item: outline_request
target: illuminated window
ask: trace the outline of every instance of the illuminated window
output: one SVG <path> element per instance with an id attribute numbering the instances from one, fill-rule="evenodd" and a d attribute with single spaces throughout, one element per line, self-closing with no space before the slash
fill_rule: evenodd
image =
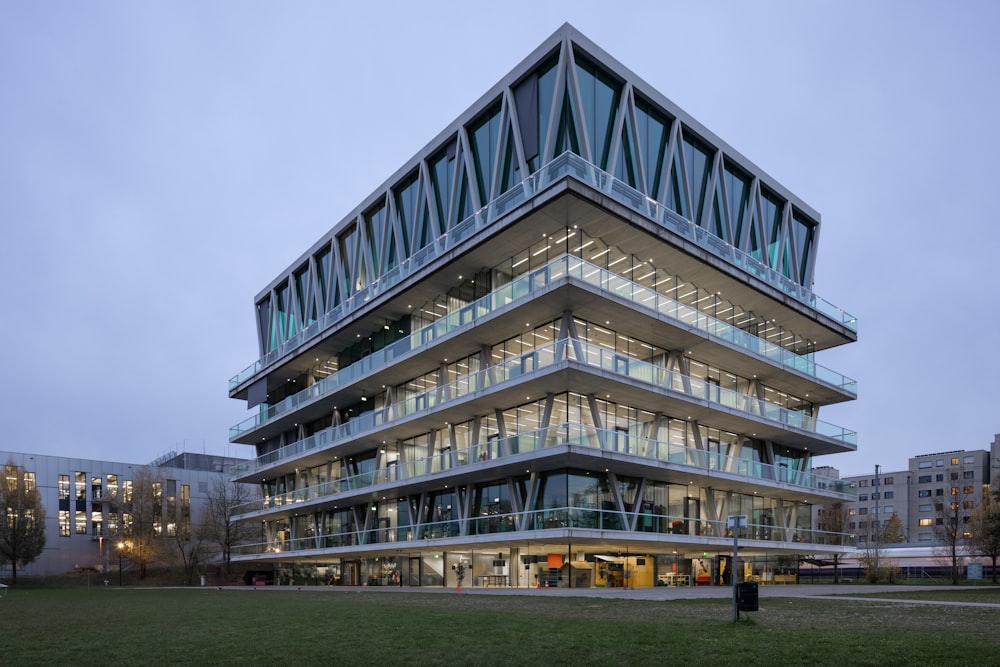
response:
<path id="1" fill-rule="evenodd" d="M 918 524 L 920 526 L 929 526 L 933 525 L 933 519 L 929 518 L 920 518 Z"/>
<path id="2" fill-rule="evenodd" d="M 958 492 L 958 487 L 953 487 L 955 486 L 951 487 L 950 492 L 951 495 L 957 495 L 959 491 Z"/>
<path id="3" fill-rule="evenodd" d="M 951 465 L 959 465 L 959 457 L 954 457 L 952 458 L 951 459 Z"/>
<path id="4" fill-rule="evenodd" d="M 974 486 L 972 485 L 966 485 L 968 486 L 963 486 L 963 493 L 966 494 L 970 494 L 974 493 Z"/>
<path id="5" fill-rule="evenodd" d="M 112 500 L 117 499 L 118 485 L 118 476 L 114 474 L 107 474 L 107 483 L 106 485 L 108 497 Z"/>
<path id="6" fill-rule="evenodd" d="M 58 477 L 58 494 L 59 500 L 68 500 L 70 496 L 70 483 L 68 475 L 60 474 Z"/>
<path id="7" fill-rule="evenodd" d="M 60 537 L 70 537 L 71 533 L 70 513 L 69 510 L 59 510 L 59 533 Z M 62 477 L 66 477 L 67 483 L 67 494 L 68 492 L 68 476 L 60 476 Z"/>
<path id="8" fill-rule="evenodd" d="M 963 502 L 963 508 L 966 509 L 973 509 L 975 505 L 974 501 L 968 500 Z"/>
<path id="9" fill-rule="evenodd" d="M 918 496 L 921 497 L 930 497 L 931 495 L 931 490 L 927 489 L 923 490 L 919 490 L 918 492 Z"/>
<path id="10" fill-rule="evenodd" d="M 78 510 L 75 514 L 75 532 L 78 534 L 86 534 L 87 530 L 87 517 L 85 511 Z"/>
<path id="11" fill-rule="evenodd" d="M 83 472 L 75 472 L 75 494 L 76 500 L 86 500 L 86 474 Z"/>

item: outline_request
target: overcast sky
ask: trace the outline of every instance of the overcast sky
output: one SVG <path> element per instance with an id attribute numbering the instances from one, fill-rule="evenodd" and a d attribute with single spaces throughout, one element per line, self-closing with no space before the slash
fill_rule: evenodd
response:
<path id="1" fill-rule="evenodd" d="M 248 456 L 249 447 L 228 444 L 228 428 L 245 417 L 244 404 L 228 398 L 227 381 L 257 357 L 253 299 L 257 292 L 567 20 L 583 33 L 820 212 L 823 220 L 814 291 L 860 318 L 860 342 L 819 356 L 820 363 L 859 380 L 859 401 L 822 410 L 820 418 L 858 431 L 859 452 L 816 460 L 851 474 L 904 468 L 909 455 L 986 447 L 1000 429 L 997 266 L 1000 256 L 1000 41 L 1000 2 L 519 2 L 27 2 L 0 0 L 0 394 L 1 449 L 144 463 L 173 448 Z"/>

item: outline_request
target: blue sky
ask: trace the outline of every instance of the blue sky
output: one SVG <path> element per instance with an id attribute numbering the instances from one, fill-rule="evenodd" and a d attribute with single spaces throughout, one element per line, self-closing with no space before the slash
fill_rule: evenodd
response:
<path id="1" fill-rule="evenodd" d="M 244 418 L 243 405 L 227 397 L 227 380 L 256 357 L 253 296 L 566 20 L 823 214 L 815 292 L 860 317 L 860 343 L 821 355 L 820 362 L 859 380 L 860 401 L 823 410 L 820 418 L 859 431 L 859 452 L 820 460 L 850 474 L 902 468 L 913 454 L 986 447 L 1000 429 L 997 282 L 1000 156 L 1000 5 L 988 2 L 488 2 L 357 3 L 309 2 L 0 2 L 0 289 L 2 294 L 0 412 L 6 450 L 144 462 L 174 448 L 248 456 L 247 448 L 227 444 L 228 427 Z"/>

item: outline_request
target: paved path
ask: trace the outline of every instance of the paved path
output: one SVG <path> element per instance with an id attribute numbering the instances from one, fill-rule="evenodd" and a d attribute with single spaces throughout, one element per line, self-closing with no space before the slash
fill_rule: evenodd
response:
<path id="1" fill-rule="evenodd" d="M 956 601 L 940 601 L 920 599 L 885 598 L 867 597 L 874 594 L 893 593 L 964 590 L 965 587 L 946 586 L 868 585 L 844 584 L 837 585 L 790 584 L 782 585 L 759 586 L 759 599 L 796 597 L 838 601 L 863 600 L 871 602 L 902 604 L 923 604 L 949 606 L 974 606 L 1000 609 L 1000 604 Z M 646 600 L 697 599 L 731 599 L 732 588 L 717 586 L 688 587 L 660 587 L 628 589 L 620 588 L 549 588 L 545 589 L 523 588 L 462 588 L 461 595 L 521 595 L 541 597 L 580 597 Z M 353 587 L 269 586 L 256 589 L 267 591 L 300 590 L 340 592 L 362 592 L 376 594 L 392 594 L 401 592 L 443 594 L 455 594 L 454 588 L 436 587 L 405 588 L 395 587 Z M 250 587 L 233 587 L 245 590 L 254 590 Z"/>

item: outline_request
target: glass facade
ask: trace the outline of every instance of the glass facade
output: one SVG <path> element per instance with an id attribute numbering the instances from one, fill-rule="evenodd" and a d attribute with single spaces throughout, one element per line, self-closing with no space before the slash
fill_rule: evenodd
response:
<path id="1" fill-rule="evenodd" d="M 774 553 L 842 552 L 853 538 L 813 528 L 810 508 L 828 497 L 851 498 L 853 488 L 812 471 L 813 456 L 855 449 L 854 431 L 818 419 L 822 406 L 856 398 L 855 381 L 816 362 L 819 351 L 854 340 L 856 321 L 810 293 L 819 216 L 628 73 L 595 57 L 586 41 L 569 32 L 488 95 L 363 205 L 261 294 L 256 303 L 262 359 L 230 381 L 232 396 L 248 400 L 250 415 L 231 429 L 231 440 L 254 446 L 256 457 L 234 471 L 238 479 L 260 485 L 263 498 L 238 509 L 262 523 L 262 542 L 244 548 L 239 559 L 275 565 L 292 579 L 306 554 L 338 583 L 378 585 L 454 585 L 456 570 L 470 568 L 474 585 L 588 585 L 718 583 L 724 556 L 704 557 L 704 541 L 733 537 L 725 517 L 745 513 L 750 524 L 740 533 L 763 563 Z M 644 555 L 621 555 L 626 542 Z"/>

